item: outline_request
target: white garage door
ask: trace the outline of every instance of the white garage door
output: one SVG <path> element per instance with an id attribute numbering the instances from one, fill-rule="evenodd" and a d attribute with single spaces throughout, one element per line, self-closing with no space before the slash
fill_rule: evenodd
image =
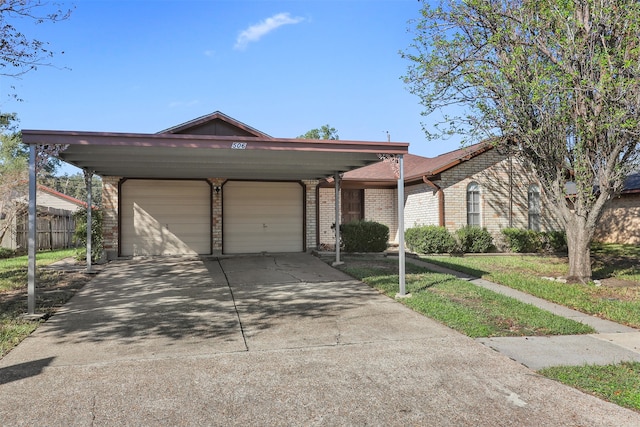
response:
<path id="1" fill-rule="evenodd" d="M 256 182 L 230 181 L 225 184 L 223 190 L 223 253 L 295 252 L 303 252 L 303 192 L 302 187 L 299 183 L 291 182 Z"/>
<path id="2" fill-rule="evenodd" d="M 158 255 L 211 254 L 211 194 L 210 185 L 204 181 L 152 180 L 134 180 L 126 180 L 121 187 L 121 254 L 125 256 Z"/>

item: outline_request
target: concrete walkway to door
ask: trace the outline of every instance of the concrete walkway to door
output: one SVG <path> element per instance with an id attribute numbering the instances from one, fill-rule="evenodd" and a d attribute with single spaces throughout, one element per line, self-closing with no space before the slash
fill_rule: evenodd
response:
<path id="1" fill-rule="evenodd" d="M 4 425 L 95 426 L 140 425 L 386 425 L 475 426 L 625 426 L 640 425 L 640 415 L 539 376 L 527 368 L 473 340 L 416 313 L 305 253 L 212 259 L 168 258 L 139 259 L 112 262 L 60 311 L 0 361 L 0 419 Z"/>

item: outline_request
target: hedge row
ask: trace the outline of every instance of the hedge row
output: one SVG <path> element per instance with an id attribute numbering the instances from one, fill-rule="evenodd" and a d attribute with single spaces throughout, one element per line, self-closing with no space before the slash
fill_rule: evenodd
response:
<path id="1" fill-rule="evenodd" d="M 450 253 L 486 253 L 495 249 L 493 238 L 486 228 L 467 226 L 461 228 L 452 233 L 444 227 L 431 225 L 410 228 L 405 231 L 405 244 L 412 252 L 429 254 Z M 341 247 L 347 252 L 381 252 L 387 249 L 389 237 L 389 228 L 385 225 L 372 221 L 361 220 L 341 225 Z M 512 228 L 507 228 L 502 230 L 507 249 L 512 252 L 523 253 L 552 252 L 567 251 L 566 234 L 558 231 L 542 232 Z"/>
<path id="2" fill-rule="evenodd" d="M 419 253 L 483 253 L 488 252 L 494 248 L 493 239 L 491 235 L 485 228 L 466 226 L 458 230 L 454 233 L 449 232 L 445 227 L 432 225 L 426 226 L 413 227 L 405 231 L 405 242 L 407 246 L 411 251 Z"/>
<path id="3" fill-rule="evenodd" d="M 389 229 L 386 225 L 371 221 L 362 220 L 360 221 L 355 221 L 340 225 L 341 241 L 343 249 L 347 252 L 384 252 L 387 248 L 389 237 Z"/>
<path id="4" fill-rule="evenodd" d="M 541 232 L 530 230 L 526 230 L 514 228 L 507 228 L 502 230 L 503 236 L 510 251 L 520 253 L 558 252 L 562 252 L 567 251 L 566 233 L 559 231 Z"/>

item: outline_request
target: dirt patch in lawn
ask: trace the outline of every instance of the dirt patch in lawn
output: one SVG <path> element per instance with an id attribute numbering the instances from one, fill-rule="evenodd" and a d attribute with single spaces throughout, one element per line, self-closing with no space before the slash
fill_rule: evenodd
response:
<path id="1" fill-rule="evenodd" d="M 36 312 L 45 316 L 45 318 L 50 316 L 66 302 L 80 289 L 91 280 L 92 275 L 81 272 L 41 271 L 38 275 L 36 282 Z M 0 313 L 12 316 L 17 316 L 27 312 L 27 287 L 25 283 L 25 286 L 20 288 L 7 291 L 0 293 Z"/>
<path id="2" fill-rule="evenodd" d="M 602 286 L 612 287 L 617 288 L 634 288 L 632 287 L 640 288 L 640 283 L 633 281 L 620 279 L 612 277 L 610 278 L 602 279 L 601 282 Z"/>

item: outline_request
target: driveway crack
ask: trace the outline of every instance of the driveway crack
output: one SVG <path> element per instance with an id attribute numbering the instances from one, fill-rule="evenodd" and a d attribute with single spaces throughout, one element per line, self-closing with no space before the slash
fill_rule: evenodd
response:
<path id="1" fill-rule="evenodd" d="M 245 332 L 241 318 L 236 302 L 232 287 L 231 286 L 227 274 L 222 265 L 218 257 L 217 261 L 222 272 L 224 276 L 233 302 L 234 308 L 239 324 L 244 344 L 245 351 L 249 351 L 247 340 Z"/>

